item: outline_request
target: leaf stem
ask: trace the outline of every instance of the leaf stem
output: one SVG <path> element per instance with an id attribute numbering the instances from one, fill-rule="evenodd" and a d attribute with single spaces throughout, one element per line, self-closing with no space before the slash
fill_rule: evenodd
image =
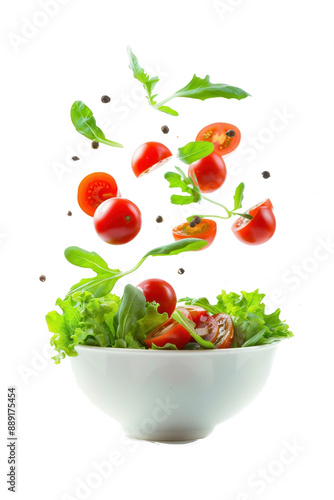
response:
<path id="1" fill-rule="evenodd" d="M 223 205 L 202 195 L 202 197 L 203 199 L 221 207 L 225 210 L 228 216 L 228 217 L 225 218 L 229 218 L 233 215 L 231 211 L 229 210 Z"/>
<path id="2" fill-rule="evenodd" d="M 164 99 L 158 103 L 157 103 L 153 105 L 151 104 L 153 107 L 153 108 L 157 109 L 162 106 L 169 101 L 174 98 L 174 94 L 171 95 L 165 99 Z"/>

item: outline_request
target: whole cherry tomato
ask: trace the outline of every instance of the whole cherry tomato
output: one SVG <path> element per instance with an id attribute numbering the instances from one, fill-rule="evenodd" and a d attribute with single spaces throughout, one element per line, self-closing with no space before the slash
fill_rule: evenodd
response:
<path id="1" fill-rule="evenodd" d="M 141 213 L 138 207 L 131 201 L 123 198 L 110 198 L 102 203 L 96 210 L 94 216 L 94 224 L 96 232 L 101 239 L 110 244 L 117 245 L 125 244 L 137 236 L 141 228 Z"/>
<path id="2" fill-rule="evenodd" d="M 189 165 L 188 174 L 194 181 L 196 184 L 195 175 L 196 177 L 200 191 L 204 193 L 208 193 L 213 192 L 220 188 L 225 181 L 227 173 L 225 163 L 221 156 L 214 152 L 209 155 Z"/>
<path id="3" fill-rule="evenodd" d="M 254 217 L 250 220 L 241 216 L 232 224 L 232 230 L 235 236 L 243 243 L 251 245 L 258 245 L 267 242 L 272 237 L 275 232 L 276 226 L 276 220 L 273 211 L 273 206 L 270 200 L 268 199 L 263 202 L 253 207 L 246 212 Z"/>
<path id="4" fill-rule="evenodd" d="M 176 306 L 177 300 L 176 294 L 174 290 L 171 285 L 167 282 L 161 279 L 148 279 L 143 281 L 137 286 L 143 293 L 145 297 L 147 302 L 152 302 L 154 301 L 160 305 L 157 310 L 161 315 L 165 312 L 170 316 L 174 311 Z"/>

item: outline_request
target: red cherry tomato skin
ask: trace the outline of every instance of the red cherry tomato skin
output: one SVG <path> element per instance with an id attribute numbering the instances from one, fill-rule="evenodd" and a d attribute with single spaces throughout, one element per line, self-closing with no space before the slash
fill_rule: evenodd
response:
<path id="1" fill-rule="evenodd" d="M 209 125 L 203 128 L 198 134 L 195 141 L 205 141 L 212 142 L 215 148 L 214 152 L 222 156 L 227 154 L 231 152 L 236 149 L 240 142 L 241 138 L 241 134 L 239 129 L 235 126 L 231 124 L 218 122 Z M 232 138 L 226 136 L 225 134 L 228 130 L 232 130 L 235 132 L 235 136 Z"/>
<path id="2" fill-rule="evenodd" d="M 217 319 L 213 316 L 208 316 L 204 322 L 200 322 L 196 328 L 198 334 L 202 336 L 203 339 L 210 342 L 214 343 L 216 340 L 218 336 L 219 331 L 218 328 L 218 323 Z M 204 331 L 207 330 L 207 334 L 203 336 L 200 331 Z"/>
<path id="3" fill-rule="evenodd" d="M 200 307 L 196 306 L 184 305 L 186 306 L 182 306 L 182 309 L 186 309 L 189 313 L 190 315 L 190 319 L 194 322 L 196 327 L 197 327 L 199 323 L 204 322 L 205 322 L 209 315 L 206 310 Z M 179 309 L 181 308 L 176 308 Z"/>
<path id="4" fill-rule="evenodd" d="M 144 341 L 147 347 L 150 348 L 152 347 L 152 343 L 159 347 L 163 347 L 165 344 L 170 343 L 176 345 L 177 349 L 182 349 L 189 341 L 191 337 L 190 333 L 181 325 L 172 318 L 170 318 L 160 325 L 151 332 L 149 334 Z M 187 310 L 183 309 L 178 309 L 189 319 L 191 319 L 189 314 Z"/>
<path id="5" fill-rule="evenodd" d="M 80 183 L 78 189 L 77 198 L 80 208 L 89 216 L 93 217 L 97 207 L 102 203 L 108 199 L 118 196 L 118 188 L 115 179 L 109 174 L 102 172 L 95 172 L 84 177 Z"/>
<path id="6" fill-rule="evenodd" d="M 218 322 L 218 335 L 215 340 L 214 343 L 216 349 L 228 348 L 232 347 L 234 339 L 234 328 L 233 324 L 232 319 L 229 315 L 224 313 L 219 313 L 221 314 L 216 314 L 212 317 Z"/>
<path id="7" fill-rule="evenodd" d="M 210 193 L 215 191 L 221 187 L 225 181 L 227 173 L 225 163 L 221 156 L 214 152 L 209 155 L 191 164 L 188 170 L 188 174 L 195 182 L 195 175 L 201 192 L 206 193 Z"/>
<path id="8" fill-rule="evenodd" d="M 157 311 L 162 315 L 165 311 L 170 318 L 175 309 L 177 301 L 177 297 L 175 292 L 171 285 L 165 281 L 160 279 L 147 279 L 136 286 L 143 292 L 147 302 L 152 302 L 154 301 L 159 304 Z"/>
<path id="9" fill-rule="evenodd" d="M 143 144 L 136 149 L 133 155 L 131 162 L 132 167 L 134 174 L 138 177 L 144 174 L 146 174 L 153 169 L 157 168 L 167 161 L 172 157 L 171 151 L 164 145 L 158 142 L 152 142 L 152 141 Z"/>
<path id="10" fill-rule="evenodd" d="M 117 245 L 125 244 L 137 236 L 141 228 L 141 214 L 139 209 L 132 201 L 122 198 L 111 198 L 102 203 L 96 210 L 94 217 L 94 227 L 99 237 L 104 241 L 110 244 Z"/>
<path id="11" fill-rule="evenodd" d="M 272 205 L 269 199 L 247 211 L 254 218 L 250 220 L 240 217 L 233 223 L 232 230 L 235 236 L 242 242 L 249 245 L 258 245 L 267 242 L 274 235 L 276 228 L 276 220 L 272 209 Z"/>
<path id="12" fill-rule="evenodd" d="M 200 223 L 193 228 L 190 227 L 189 222 L 183 223 L 177 226 L 172 229 L 172 233 L 175 241 L 187 238 L 196 238 L 201 239 L 207 241 L 207 245 L 200 249 L 196 250 L 197 251 L 205 250 L 211 245 L 214 240 L 216 236 L 217 230 L 217 225 L 215 221 L 208 219 L 203 218 Z"/>

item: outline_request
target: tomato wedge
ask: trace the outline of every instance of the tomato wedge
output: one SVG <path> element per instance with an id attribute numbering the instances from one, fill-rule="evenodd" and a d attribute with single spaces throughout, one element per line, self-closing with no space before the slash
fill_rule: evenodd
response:
<path id="1" fill-rule="evenodd" d="M 205 320 L 204 322 L 200 322 L 196 328 L 196 332 L 205 340 L 210 342 L 215 343 L 219 333 L 219 328 L 218 321 L 215 316 L 208 316 Z"/>
<path id="2" fill-rule="evenodd" d="M 214 143 L 214 152 L 215 152 L 222 156 L 227 154 L 233 151 L 239 145 L 241 138 L 241 134 L 239 129 L 235 126 L 231 124 L 227 123 L 218 122 L 209 125 L 203 128 L 198 134 L 195 141 L 206 141 Z"/>
<path id="3" fill-rule="evenodd" d="M 205 322 L 209 315 L 206 310 L 198 306 L 185 305 L 181 307 L 183 308 L 177 308 L 178 310 L 182 310 L 186 309 L 190 314 L 190 319 L 195 323 L 196 327 L 202 322 Z"/>
<path id="4" fill-rule="evenodd" d="M 223 313 L 219 313 L 212 316 L 218 323 L 218 334 L 214 341 L 213 341 L 216 349 L 228 348 L 232 347 L 234 338 L 234 328 L 233 323 L 231 317 L 227 314 Z"/>
<path id="5" fill-rule="evenodd" d="M 211 245 L 214 240 L 216 236 L 217 228 L 216 222 L 212 220 L 203 218 L 198 224 L 193 227 L 191 227 L 189 222 L 183 223 L 177 226 L 172 229 L 173 236 L 175 241 L 191 237 L 205 240 L 209 243 L 207 245 L 199 250 L 203 250 L 207 248 Z"/>
<path id="6" fill-rule="evenodd" d="M 131 163 L 134 174 L 138 177 L 148 173 L 152 170 L 161 166 L 171 158 L 172 154 L 170 150 L 164 145 L 158 142 L 154 142 L 150 141 L 152 142 L 147 142 L 138 147 L 135 151 L 132 158 Z"/>
<path id="7" fill-rule="evenodd" d="M 212 152 L 211 154 L 191 164 L 188 169 L 188 174 L 195 183 L 197 180 L 200 191 L 206 193 L 210 193 L 215 191 L 221 187 L 225 181 L 227 174 L 226 166 L 224 160 L 219 154 Z"/>
<path id="8" fill-rule="evenodd" d="M 109 174 L 102 172 L 96 172 L 91 174 L 90 174 L 83 178 L 79 185 L 77 197 L 80 208 L 89 216 L 93 217 L 96 210 L 99 205 L 108 199 L 116 197 L 118 193 L 118 188 L 115 179 Z"/>
<path id="9" fill-rule="evenodd" d="M 170 318 L 150 332 L 144 341 L 147 347 L 150 348 L 152 347 L 152 343 L 159 347 L 163 347 L 165 344 L 170 343 L 174 344 L 178 349 L 182 349 L 189 341 L 191 337 L 190 333 L 181 325 L 176 321 L 172 318 Z M 189 319 L 191 319 L 189 312 L 185 309 L 179 307 L 179 311 L 183 314 Z"/>
<path id="10" fill-rule="evenodd" d="M 270 200 L 268 199 L 263 202 L 253 207 L 246 212 L 254 217 L 250 220 L 240 216 L 232 225 L 232 230 L 235 236 L 243 243 L 251 245 L 258 245 L 266 242 L 274 235 L 276 228 L 276 220 L 273 211 L 273 206 Z"/>

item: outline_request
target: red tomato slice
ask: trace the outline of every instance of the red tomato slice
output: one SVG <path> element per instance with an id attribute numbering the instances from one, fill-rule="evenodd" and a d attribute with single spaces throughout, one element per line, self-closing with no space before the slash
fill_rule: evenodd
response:
<path id="1" fill-rule="evenodd" d="M 218 335 L 215 339 L 214 344 L 216 349 L 228 348 L 232 347 L 234 338 L 234 328 L 232 320 L 229 315 L 224 313 L 220 313 L 213 316 L 213 318 L 217 321 L 218 325 Z"/>
<path id="2" fill-rule="evenodd" d="M 201 222 L 194 227 L 190 227 L 189 222 L 182 223 L 182 224 L 172 229 L 173 236 L 175 241 L 191 237 L 205 240 L 209 243 L 207 245 L 199 250 L 203 250 L 207 248 L 211 245 L 215 238 L 217 230 L 217 226 L 215 221 L 208 219 L 203 218 Z"/>
<path id="3" fill-rule="evenodd" d="M 170 150 L 164 145 L 158 142 L 147 142 L 138 147 L 134 153 L 132 159 L 131 163 L 134 174 L 138 177 L 142 175 L 146 174 L 152 170 L 161 166 L 171 158 L 172 154 Z"/>
<path id="4" fill-rule="evenodd" d="M 167 282 L 161 279 L 147 279 L 136 286 L 143 292 L 147 302 L 152 302 L 154 301 L 159 304 L 157 310 L 161 315 L 165 312 L 170 316 L 174 312 L 176 305 L 177 301 L 177 297 L 175 292 L 172 286 Z"/>
<path id="5" fill-rule="evenodd" d="M 273 211 L 273 206 L 270 200 L 268 199 L 263 202 L 253 207 L 246 212 L 254 217 L 250 220 L 241 216 L 232 224 L 232 230 L 235 236 L 243 243 L 251 245 L 258 245 L 267 242 L 272 237 L 275 232 L 276 226 L 276 220 Z"/>
<path id="6" fill-rule="evenodd" d="M 152 347 L 152 343 L 159 347 L 163 347 L 166 343 L 171 343 L 176 345 L 177 349 L 182 349 L 189 341 L 191 337 L 190 333 L 181 325 L 172 318 L 170 318 L 150 332 L 144 341 L 147 347 L 150 348 Z M 185 309 L 180 308 L 179 310 L 189 319 L 191 319 L 189 312 Z"/>
<path id="7" fill-rule="evenodd" d="M 203 128 L 198 134 L 195 141 L 205 141 L 212 142 L 215 148 L 214 151 L 220 155 L 225 155 L 233 151 L 239 145 L 241 138 L 241 134 L 239 129 L 235 126 L 228 123 L 224 123 L 218 122 L 209 125 Z M 226 134 L 227 131 L 234 131 L 236 134 L 232 137 L 228 137 Z M 233 132 L 230 133 L 233 135 Z"/>
<path id="8" fill-rule="evenodd" d="M 188 169 L 188 174 L 196 184 L 195 175 L 197 180 L 201 192 L 208 193 L 213 192 L 220 188 L 225 181 L 227 173 L 225 163 L 221 156 L 214 152 L 209 155 L 191 164 Z"/>
<path id="9" fill-rule="evenodd" d="M 110 244 L 118 245 L 127 243 L 137 236 L 141 228 L 141 213 L 138 207 L 131 201 L 123 198 L 111 198 L 102 203 L 96 210 L 94 216 L 94 227 L 99 237 L 106 242 Z"/>
<path id="10" fill-rule="evenodd" d="M 105 201 L 110 198 L 116 197 L 118 193 L 118 188 L 115 179 L 109 174 L 101 172 L 96 172 L 84 177 L 79 185 L 77 197 L 80 208 L 88 215 L 93 217 L 98 206 Z"/>
<path id="11" fill-rule="evenodd" d="M 215 342 L 217 338 L 219 333 L 218 322 L 215 316 L 208 316 L 205 320 L 204 322 L 200 322 L 196 328 L 196 332 L 205 340 L 213 343 Z"/>
<path id="12" fill-rule="evenodd" d="M 205 322 L 209 315 L 206 310 L 198 306 L 185 305 L 181 307 L 183 308 L 181 309 L 186 309 L 190 314 L 191 320 L 195 323 L 196 327 L 202 322 Z M 177 308 L 178 310 L 181 308 Z"/>

